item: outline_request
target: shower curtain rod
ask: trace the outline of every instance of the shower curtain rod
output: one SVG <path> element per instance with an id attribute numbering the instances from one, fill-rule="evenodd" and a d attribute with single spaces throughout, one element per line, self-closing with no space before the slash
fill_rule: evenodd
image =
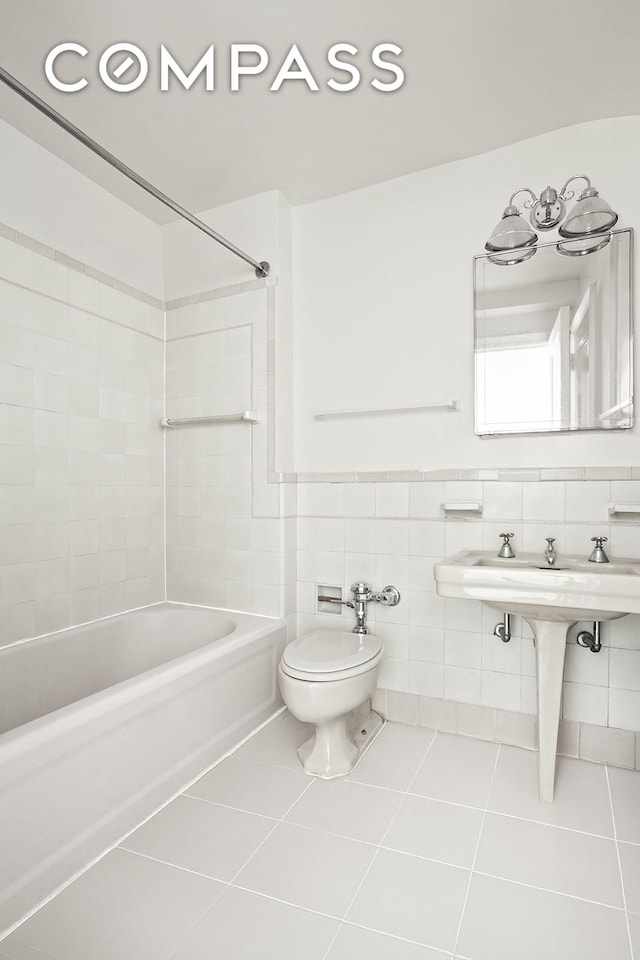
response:
<path id="1" fill-rule="evenodd" d="M 260 278 L 269 277 L 270 265 L 266 260 L 258 262 L 214 230 L 179 204 L 160 191 L 72 123 L 0 66 L 0 80 L 22 97 L 29 103 L 125 176 L 169 208 L 240 258 L 254 267 L 256 276 Z"/>

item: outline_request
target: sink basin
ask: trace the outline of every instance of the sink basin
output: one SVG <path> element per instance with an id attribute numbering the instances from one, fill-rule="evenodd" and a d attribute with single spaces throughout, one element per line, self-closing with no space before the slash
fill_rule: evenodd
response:
<path id="1" fill-rule="evenodd" d="M 623 616 L 628 613 L 640 613 L 640 560 L 622 559 L 603 564 L 590 563 L 586 558 L 560 555 L 553 567 L 545 564 L 543 554 L 522 554 L 510 559 L 499 559 L 492 551 L 464 551 L 437 563 L 434 572 L 438 593 L 442 596 L 481 600 L 502 611 L 526 617 L 573 623 L 584 620 L 608 620 Z"/>
<path id="2" fill-rule="evenodd" d="M 622 559 L 603 564 L 593 563 L 582 557 L 560 555 L 554 565 L 545 564 L 543 554 L 519 554 L 516 558 L 502 559 L 491 551 L 464 551 L 435 564 L 434 571 L 439 596 L 480 600 L 503 613 L 518 614 L 525 618 L 533 630 L 536 648 L 538 711 L 538 788 L 540 800 L 548 802 L 553 800 L 557 743 L 567 631 L 575 622 L 610 620 L 632 613 L 640 613 L 640 560 Z"/>

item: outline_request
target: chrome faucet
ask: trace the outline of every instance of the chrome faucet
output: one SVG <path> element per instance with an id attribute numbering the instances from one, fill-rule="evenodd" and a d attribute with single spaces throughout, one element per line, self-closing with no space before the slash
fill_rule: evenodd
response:
<path id="1" fill-rule="evenodd" d="M 589 562 L 600 563 L 608 563 L 609 559 L 604 550 L 602 544 L 609 539 L 606 537 L 592 537 L 591 540 L 595 542 L 595 546 L 589 558 Z"/>
<path id="2" fill-rule="evenodd" d="M 510 544 L 510 540 L 514 537 L 514 533 L 502 533 L 498 535 L 503 538 L 503 542 L 497 555 L 500 558 L 514 558 L 515 554 Z"/>
<path id="3" fill-rule="evenodd" d="M 548 537 L 546 538 L 547 546 L 544 553 L 547 563 L 551 566 L 555 564 L 557 557 L 556 551 L 553 545 L 555 541 L 555 538 Z"/>

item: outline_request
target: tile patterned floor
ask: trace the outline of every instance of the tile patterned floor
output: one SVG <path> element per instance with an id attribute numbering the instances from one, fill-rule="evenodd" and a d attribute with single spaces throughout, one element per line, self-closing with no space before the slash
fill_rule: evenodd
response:
<path id="1" fill-rule="evenodd" d="M 285 712 L 155 815 L 0 944 L 0 960 L 353 960 L 635 960 L 640 960 L 640 774 L 566 758 L 559 758 L 555 804 L 543 805 L 536 798 L 536 753 L 398 724 L 388 724 L 354 773 L 344 781 L 325 782 L 307 777 L 297 763 L 296 750 L 308 730 Z"/>

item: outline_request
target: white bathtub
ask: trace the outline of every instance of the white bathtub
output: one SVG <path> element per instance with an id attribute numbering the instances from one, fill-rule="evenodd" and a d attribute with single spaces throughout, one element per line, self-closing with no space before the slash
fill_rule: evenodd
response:
<path id="1" fill-rule="evenodd" d="M 281 706 L 275 672 L 285 643 L 285 625 L 280 621 L 252 615 L 163 603 L 0 650 L 0 932 L 13 925 Z"/>

